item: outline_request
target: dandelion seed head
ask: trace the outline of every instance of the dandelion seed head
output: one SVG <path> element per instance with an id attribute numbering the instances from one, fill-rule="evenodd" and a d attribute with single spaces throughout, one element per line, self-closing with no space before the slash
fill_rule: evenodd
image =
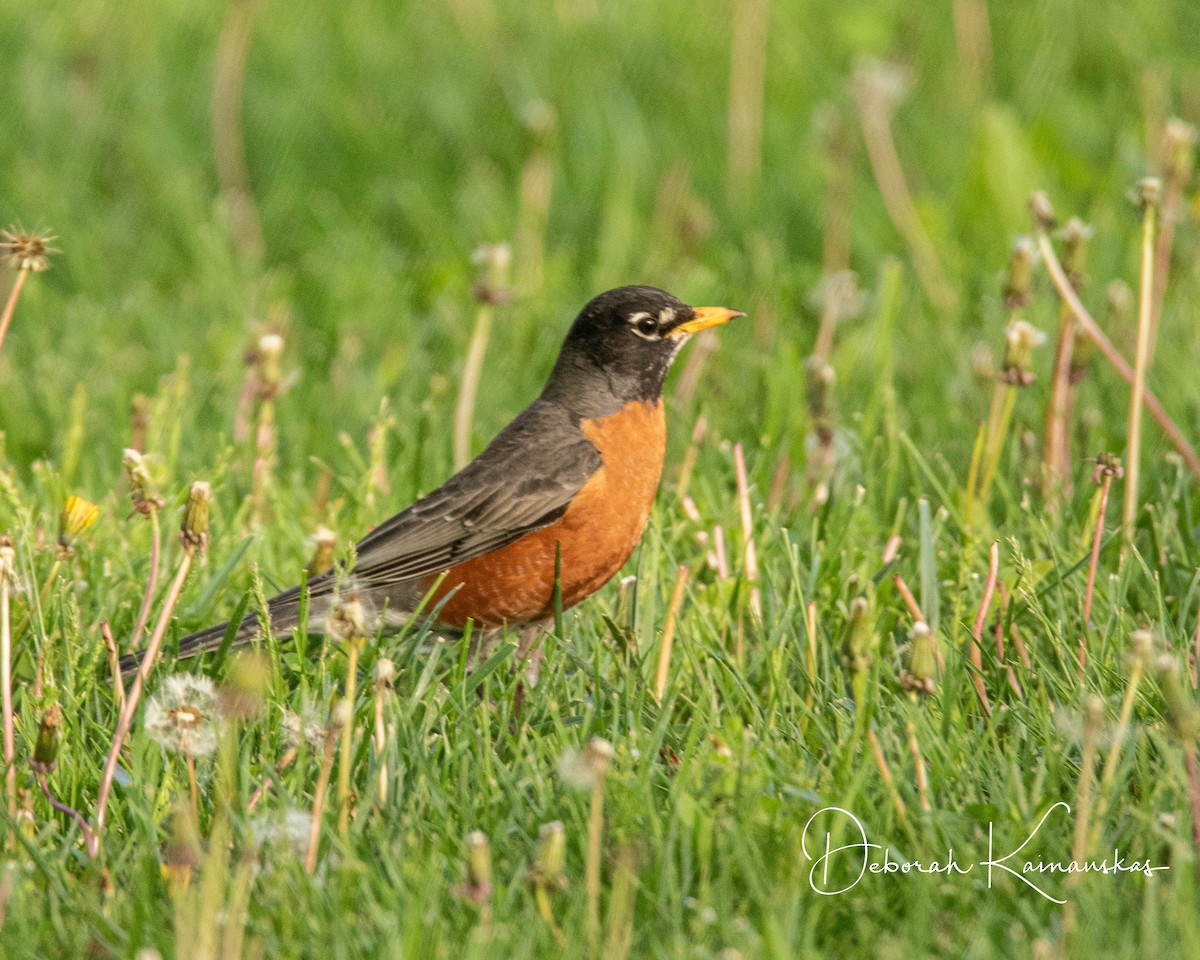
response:
<path id="1" fill-rule="evenodd" d="M 147 702 L 145 725 L 146 733 L 165 749 L 194 757 L 209 755 L 215 750 L 222 714 L 216 689 L 209 678 L 185 674 L 175 674 L 167 677 L 157 694 Z"/>

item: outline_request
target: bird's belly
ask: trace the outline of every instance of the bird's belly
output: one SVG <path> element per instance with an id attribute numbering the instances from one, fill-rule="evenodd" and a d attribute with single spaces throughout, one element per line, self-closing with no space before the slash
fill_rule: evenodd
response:
<path id="1" fill-rule="evenodd" d="M 604 465 L 588 480 L 559 520 L 504 547 L 449 569 L 434 596 L 435 603 L 447 597 L 437 619 L 444 625 L 462 627 L 469 618 L 482 627 L 531 622 L 547 618 L 553 613 L 556 558 L 561 554 L 560 579 L 564 609 L 573 606 L 597 591 L 623 566 L 640 539 L 649 516 L 662 472 L 665 436 L 665 425 L 661 401 L 655 404 L 633 403 L 608 418 L 583 422 L 582 429 L 600 452 Z"/>

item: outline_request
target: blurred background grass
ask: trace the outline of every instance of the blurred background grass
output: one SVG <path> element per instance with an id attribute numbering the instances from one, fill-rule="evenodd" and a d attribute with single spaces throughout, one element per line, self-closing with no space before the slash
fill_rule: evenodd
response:
<path id="1" fill-rule="evenodd" d="M 1096 276 L 1134 275 L 1137 231 L 1125 191 L 1149 168 L 1167 114 L 1200 115 L 1200 67 L 1186 38 L 1200 35 L 1200 10 L 1189 2 L 992 4 L 990 68 L 960 63 L 950 3 L 777 3 L 769 7 L 760 180 L 743 190 L 730 190 L 727 118 L 731 9 L 724 5 L 559 2 L 545 6 L 477 0 L 419 4 L 354 2 L 308 5 L 300 15 L 268 3 L 256 14 L 243 90 L 246 163 L 262 226 L 262 269 L 236 255 L 218 197 L 210 118 L 215 49 L 225 11 L 215 4 L 72 3 L 10 10 L 0 40 L 10 88 L 0 143 L 0 198 L 6 220 L 52 228 L 65 252 L 28 291 L 0 364 L 0 421 L 10 456 L 22 463 L 56 452 L 76 383 L 87 389 L 87 434 L 96 456 L 80 467 L 87 482 L 113 472 L 133 392 L 151 393 L 180 353 L 189 355 L 202 406 L 188 411 L 186 465 L 199 470 L 209 447 L 200 435 L 227 431 L 248 336 L 268 317 L 287 318 L 289 365 L 300 377 L 280 411 L 284 463 L 302 467 L 306 453 L 334 455 L 337 429 L 360 435 L 383 393 L 404 410 L 427 398 L 434 374 L 454 378 L 470 332 L 473 248 L 515 236 L 521 168 L 543 149 L 552 169 L 544 282 L 502 315 L 481 389 L 477 435 L 484 440 L 533 394 L 575 309 L 596 291 L 625 282 L 659 283 L 693 302 L 726 302 L 756 312 L 759 323 L 726 332 L 708 391 L 721 394 L 709 413 L 727 434 L 753 435 L 779 364 L 807 353 L 816 322 L 809 296 L 819 281 L 826 155 L 821 129 L 838 120 L 849 130 L 851 264 L 870 287 L 882 256 L 905 251 L 885 213 L 860 143 L 849 77 L 864 56 L 896 60 L 906 66 L 914 88 L 895 119 L 897 145 L 925 225 L 962 301 L 959 315 L 937 318 L 916 290 L 904 300 L 896 352 L 906 425 L 919 437 L 962 443 L 980 410 L 943 400 L 964 398 L 968 344 L 999 338 L 998 278 L 1014 235 L 1027 229 L 1024 202 L 1032 188 L 1047 188 L 1063 215 L 1077 212 L 1098 228 L 1090 263 Z M 865 394 L 872 378 L 869 333 L 838 357 L 846 397 Z M 1170 337 L 1195 329 L 1195 299 L 1177 273 L 1165 320 Z M 669 178 L 685 184 L 684 229 L 653 214 Z M 1153 382 L 1186 379 L 1187 357 L 1164 350 Z M 552 109 L 556 128 L 539 140 L 522 120 L 539 104 Z M 1177 263 L 1194 279 L 1195 244 L 1185 233 Z M 445 473 L 445 451 L 436 441 L 425 487 Z M 435 423 L 453 406 L 452 391 L 434 400 Z M 400 448 L 414 441 L 414 424 L 404 417 Z"/>

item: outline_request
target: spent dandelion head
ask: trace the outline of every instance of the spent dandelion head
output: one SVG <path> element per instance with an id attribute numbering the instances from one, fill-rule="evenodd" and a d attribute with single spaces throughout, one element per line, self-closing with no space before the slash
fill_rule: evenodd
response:
<path id="1" fill-rule="evenodd" d="M 283 854 L 302 858 L 306 852 L 312 825 L 312 813 L 308 811 L 292 808 L 279 811 L 266 811 L 249 822 L 249 831 L 252 842 L 267 863 L 272 859 L 272 854 Z"/>
<path id="2" fill-rule="evenodd" d="M 185 674 L 176 674 L 167 677 L 156 695 L 147 702 L 144 727 L 148 735 L 167 750 L 194 757 L 211 754 L 216 748 L 218 731 L 222 718 L 221 705 L 215 686 L 209 678 Z"/>
<path id="3" fill-rule="evenodd" d="M 48 233 L 24 230 L 17 225 L 6 230 L 0 231 L 0 256 L 11 268 L 22 271 L 41 272 L 49 268 L 49 256 L 60 251 L 52 245 L 57 238 Z"/>
<path id="4" fill-rule="evenodd" d="M 590 790 L 602 781 L 611 765 L 614 752 L 610 742 L 601 738 L 593 738 L 582 751 L 569 750 L 560 757 L 558 765 L 559 775 L 566 784 L 578 790 Z"/>
<path id="5" fill-rule="evenodd" d="M 911 88 L 911 78 L 909 72 L 899 64 L 868 58 L 859 63 L 853 74 L 853 88 L 854 94 L 863 109 L 875 109 L 889 113 L 904 100 Z"/>
<path id="6" fill-rule="evenodd" d="M 324 720 L 317 717 L 309 710 L 297 713 L 284 708 L 282 726 L 289 749 L 299 749 L 302 744 L 312 753 L 320 752 L 323 748 L 326 735 L 326 728 Z"/>
<path id="7" fill-rule="evenodd" d="M 372 617 L 367 601 L 361 592 L 349 585 L 347 589 L 342 590 L 331 606 L 326 618 L 325 631 L 328 638 L 335 643 L 344 644 L 360 644 L 372 633 L 371 626 Z"/>

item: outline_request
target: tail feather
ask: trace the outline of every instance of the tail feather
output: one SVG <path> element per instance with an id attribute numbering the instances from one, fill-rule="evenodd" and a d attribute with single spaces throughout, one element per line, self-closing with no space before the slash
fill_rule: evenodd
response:
<path id="1" fill-rule="evenodd" d="M 272 632 L 277 634 L 290 633 L 299 624 L 300 592 L 298 586 L 280 594 L 267 603 Z M 220 649 L 230 628 L 229 623 L 222 623 L 191 634 L 181 639 L 179 646 L 179 658 L 184 659 Z M 232 646 L 240 646 L 250 642 L 261 632 L 258 614 L 248 614 L 238 625 L 232 641 Z M 119 663 L 122 674 L 129 674 L 140 666 L 143 653 L 139 652 L 124 656 Z"/>

